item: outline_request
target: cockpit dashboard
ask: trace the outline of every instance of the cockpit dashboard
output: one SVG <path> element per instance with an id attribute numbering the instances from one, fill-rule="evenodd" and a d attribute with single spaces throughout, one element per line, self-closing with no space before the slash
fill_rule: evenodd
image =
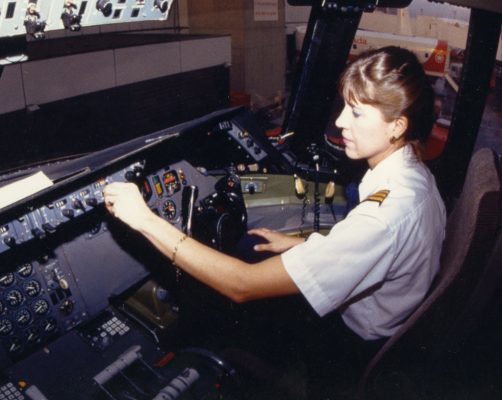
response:
<path id="1" fill-rule="evenodd" d="M 0 393 L 12 393 L 12 398 L 59 399 L 154 399 L 178 398 L 182 392 L 193 393 L 204 389 L 205 396 L 222 396 L 217 380 L 235 373 L 210 347 L 199 347 L 204 341 L 199 322 L 213 319 L 215 324 L 235 324 L 239 319 L 239 307 L 180 273 L 142 237 L 109 215 L 103 204 L 103 187 L 112 182 L 135 182 L 148 205 L 154 212 L 186 233 L 215 248 L 233 255 L 245 255 L 247 228 L 264 224 L 263 215 L 269 215 L 268 224 L 300 230 L 312 229 L 312 203 L 295 195 L 289 171 L 290 163 L 266 138 L 263 130 L 248 111 L 239 107 L 222 111 L 72 160 L 55 162 L 2 175 L 4 186 L 41 170 L 54 184 L 3 208 L 0 214 L 0 359 L 2 383 Z M 322 226 L 330 226 L 336 217 L 332 206 L 321 205 Z M 278 181 L 281 194 L 277 205 L 271 200 L 270 191 Z M 343 214 L 345 204 L 341 199 L 336 212 Z M 194 299 L 205 307 L 193 307 Z M 177 350 L 175 361 L 169 360 Z"/>

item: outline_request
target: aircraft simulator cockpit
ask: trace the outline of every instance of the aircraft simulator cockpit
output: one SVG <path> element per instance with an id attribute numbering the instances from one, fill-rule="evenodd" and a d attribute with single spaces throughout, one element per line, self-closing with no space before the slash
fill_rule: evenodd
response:
<path id="1" fill-rule="evenodd" d="M 272 226 L 288 221 L 299 229 L 308 228 L 310 205 L 301 221 L 303 203 L 288 201 L 291 194 L 284 190 L 281 216 L 276 215 L 277 207 L 267 195 L 268 184 L 287 186 L 291 183 L 269 180 L 262 169 L 276 170 L 281 162 L 277 150 L 264 139 L 249 133 L 249 115 L 240 108 L 220 112 L 76 159 L 35 168 L 38 172 L 26 171 L 4 187 L 22 192 L 27 188 L 50 182 L 49 186 L 4 208 L 1 249 L 4 267 L 1 280 L 1 322 L 2 364 L 10 380 L 27 382 L 25 397 L 37 388 L 46 396 L 32 398 L 177 398 L 177 391 L 210 378 L 211 384 L 200 385 L 216 399 L 219 395 L 213 385 L 220 374 L 232 374 L 231 369 L 206 349 L 185 350 L 196 364 L 171 369 L 175 374 L 158 371 L 151 362 L 168 364 L 169 355 L 184 339 L 177 337 L 182 324 L 180 314 L 187 311 L 189 320 L 198 319 L 189 308 L 195 297 L 204 305 L 197 313 L 212 315 L 208 326 L 186 326 L 185 338 L 211 332 L 219 323 L 213 314 L 232 307 L 210 293 L 201 293 L 202 288 L 185 288 L 188 278 L 173 268 L 168 268 L 164 259 L 143 240 L 109 216 L 103 205 L 103 187 L 112 182 L 136 182 L 152 210 L 187 233 L 220 250 L 234 252 L 241 237 L 250 225 L 267 223 Z M 256 215 L 246 210 L 245 192 L 262 212 Z M 238 174 L 253 167 L 257 172 L 242 180 Z M 182 305 L 178 291 L 186 291 L 189 306 Z M 138 369 L 129 379 L 127 369 Z M 138 292 L 129 298 L 131 290 Z"/>
<path id="2" fill-rule="evenodd" d="M 252 238 L 245 234 L 250 228 L 265 227 L 300 236 L 331 229 L 357 202 L 357 185 L 365 166 L 347 160 L 336 141 L 325 139 L 326 128 L 341 105 L 336 95 L 337 78 L 345 64 L 362 12 L 372 12 L 376 6 L 405 8 L 411 1 L 289 0 L 290 5 L 312 5 L 307 33 L 281 132 L 272 135 L 268 125 L 245 107 L 228 107 L 74 157 L 60 157 L 26 166 L 14 163 L 0 174 L 0 399 L 75 400 L 248 399 L 301 398 L 301 384 L 293 377 L 284 384 L 274 368 L 262 360 L 265 354 L 276 360 L 294 359 L 295 350 L 287 340 L 307 329 L 315 314 L 302 299 L 294 297 L 236 304 L 182 272 L 141 236 L 110 215 L 104 206 L 103 187 L 112 182 L 135 182 L 151 210 L 187 234 L 216 249 L 250 261 L 257 260 Z M 454 114 L 444 155 L 431 163 L 445 198 L 454 199 L 460 189 L 476 136 L 472 127 L 479 125 L 498 40 L 502 8 L 495 2 L 451 1 L 472 8 L 471 35 L 484 38 L 486 46 L 471 47 L 469 58 L 488 60 L 477 63 L 475 69 L 464 68 L 465 77 L 456 104 L 458 110 L 469 108 L 471 112 Z M 127 3 L 98 0 L 95 6 L 82 1 L 79 10 L 67 3 L 69 19 L 61 17 L 65 28 L 75 30 L 86 24 L 105 25 Z M 144 8 L 145 1 L 133 4 L 130 16 L 167 17 L 173 2 L 155 0 L 154 4 Z M 15 46 L 20 31 L 6 17 L 21 3 L 0 1 L 2 36 L 9 36 L 9 46 Z M 36 24 L 26 30 L 28 43 L 41 40 L 55 25 Z M 54 12 L 49 3 L 39 0 L 39 13 L 32 21 Z M 8 154 L 17 140 L 11 138 L 2 148 Z M 477 90 L 476 99 L 461 90 Z"/>

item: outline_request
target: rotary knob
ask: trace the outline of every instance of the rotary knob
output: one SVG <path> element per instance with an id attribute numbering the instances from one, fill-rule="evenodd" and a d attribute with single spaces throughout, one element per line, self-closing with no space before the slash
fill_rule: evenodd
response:
<path id="1" fill-rule="evenodd" d="M 3 241 L 6 246 L 10 247 L 14 247 L 17 243 L 16 238 L 15 238 L 11 236 L 6 236 Z"/>
<path id="2" fill-rule="evenodd" d="M 62 314 L 67 315 L 71 314 L 73 312 L 74 306 L 74 302 L 70 299 L 66 299 L 60 304 L 59 309 Z"/>

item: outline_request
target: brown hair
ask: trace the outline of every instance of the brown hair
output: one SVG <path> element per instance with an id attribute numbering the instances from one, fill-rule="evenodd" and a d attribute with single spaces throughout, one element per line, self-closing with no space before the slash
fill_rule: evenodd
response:
<path id="1" fill-rule="evenodd" d="M 382 113 L 385 120 L 389 122 L 403 116 L 408 119 L 408 126 L 404 134 L 405 140 L 414 144 L 415 150 L 419 150 L 418 144 L 424 144 L 430 133 L 434 119 L 434 95 L 430 84 L 421 64 L 415 54 L 408 50 L 393 46 L 389 46 L 364 52 L 348 66 L 341 77 L 340 92 L 344 99 L 349 103 L 359 102 L 377 107 Z"/>

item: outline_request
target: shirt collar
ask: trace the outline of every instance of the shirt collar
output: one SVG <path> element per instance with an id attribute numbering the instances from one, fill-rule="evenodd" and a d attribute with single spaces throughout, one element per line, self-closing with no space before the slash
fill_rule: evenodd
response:
<path id="1" fill-rule="evenodd" d="M 382 189 L 387 189 L 381 186 L 386 183 L 390 178 L 401 171 L 405 163 L 412 160 L 417 160 L 412 146 L 408 144 L 397 150 L 383 160 L 379 162 L 375 168 L 367 170 L 359 186 L 359 193 L 360 199 L 363 199 L 375 192 Z"/>

